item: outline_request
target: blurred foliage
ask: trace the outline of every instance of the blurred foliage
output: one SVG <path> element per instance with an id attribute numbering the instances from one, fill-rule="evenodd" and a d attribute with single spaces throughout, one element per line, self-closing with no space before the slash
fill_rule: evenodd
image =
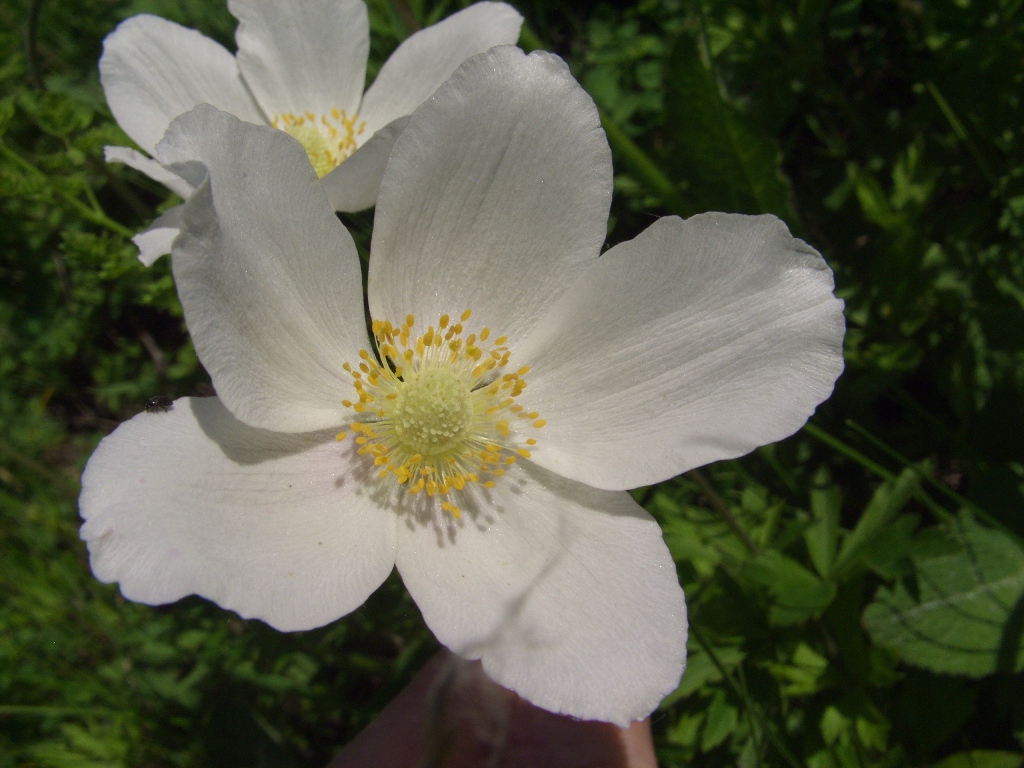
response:
<path id="1" fill-rule="evenodd" d="M 525 47 L 545 47 L 565 57 L 601 110 L 617 165 L 611 243 L 631 238 L 658 215 L 714 209 L 777 214 L 828 258 L 847 306 L 846 370 L 834 394 L 802 432 L 780 443 L 635 493 L 662 524 L 688 597 L 692 625 L 689 664 L 679 688 L 652 718 L 660 760 L 667 766 L 911 766 L 1014 768 L 1024 763 L 1024 140 L 1024 24 L 1020 0 L 799 0 L 642 0 L 632 3 L 523 1 Z M 102 162 L 102 145 L 130 143 L 109 117 L 95 71 L 103 37 L 123 18 L 148 11 L 200 29 L 231 48 L 234 23 L 223 4 L 201 0 L 0 0 L 0 563 L 0 766 L 310 766 L 323 764 L 391 698 L 437 646 L 395 577 L 358 612 L 321 630 L 283 635 L 193 598 L 159 609 L 129 603 L 90 575 L 75 510 L 78 473 L 98 440 L 155 394 L 178 396 L 211 392 L 188 340 L 166 259 L 145 270 L 128 238 L 175 200 L 137 172 Z M 371 75 L 402 37 L 458 7 L 439 0 L 371 0 Z M 372 215 L 345 217 L 365 254 Z"/>

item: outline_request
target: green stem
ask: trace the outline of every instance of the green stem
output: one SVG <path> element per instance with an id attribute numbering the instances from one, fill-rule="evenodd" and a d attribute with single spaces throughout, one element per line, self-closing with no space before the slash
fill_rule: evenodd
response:
<path id="1" fill-rule="evenodd" d="M 960 140 L 967 148 L 986 178 L 993 187 L 997 186 L 997 181 L 978 149 L 969 135 L 965 127 L 937 87 L 932 81 L 927 81 L 926 86 L 933 99 L 946 118 L 954 132 Z"/>
<path id="2" fill-rule="evenodd" d="M 10 158 L 27 171 L 42 179 L 50 186 L 50 190 L 63 199 L 85 220 L 109 230 L 114 233 L 126 238 L 130 238 L 135 234 L 132 230 L 109 218 L 102 210 L 95 210 L 68 193 L 54 188 L 49 182 L 49 177 L 0 140 L 0 148 L 6 157 Z"/>
<path id="3" fill-rule="evenodd" d="M 71 707 L 36 705 L 0 705 L 0 715 L 24 715 L 40 717 L 81 716 L 109 716 L 115 714 L 114 710 L 103 708 Z"/>
<path id="4" fill-rule="evenodd" d="M 803 431 L 822 442 L 866 469 L 888 481 L 895 481 L 897 477 L 895 473 L 889 471 L 860 452 L 809 422 L 804 425 Z M 913 493 L 914 498 L 930 510 L 937 519 L 946 522 L 953 521 L 956 517 L 933 499 L 918 485 Z"/>
<path id="5" fill-rule="evenodd" d="M 690 628 L 690 634 L 697 642 L 738 698 L 743 701 L 745 707 L 752 718 L 756 720 L 762 731 L 782 758 L 793 768 L 802 768 L 800 763 L 763 717 L 760 711 L 756 706 L 745 686 L 740 686 L 727 671 L 706 639 L 697 627 L 691 623 Z"/>
<path id="6" fill-rule="evenodd" d="M 913 469 L 917 475 L 933 488 L 962 507 L 968 509 L 976 516 L 990 525 L 1019 540 L 1018 536 L 1010 529 L 973 502 L 957 493 L 947 486 L 939 481 L 931 474 L 922 470 L 920 466 L 914 463 L 852 420 L 848 418 L 845 423 L 852 430 L 905 467 Z"/>
<path id="7" fill-rule="evenodd" d="M 680 194 L 673 183 L 660 171 L 654 163 L 625 133 L 620 127 L 616 124 L 599 108 L 601 123 L 606 133 L 608 141 L 613 151 L 622 164 L 629 168 L 637 178 L 648 186 L 661 200 L 664 207 L 672 213 L 685 217 L 691 215 L 695 212 L 693 208 Z"/>
<path id="8" fill-rule="evenodd" d="M 707 497 L 711 505 L 725 521 L 736 536 L 753 555 L 759 554 L 759 549 L 731 512 L 725 501 L 702 473 L 697 468 L 687 472 L 686 476 L 693 480 Z"/>

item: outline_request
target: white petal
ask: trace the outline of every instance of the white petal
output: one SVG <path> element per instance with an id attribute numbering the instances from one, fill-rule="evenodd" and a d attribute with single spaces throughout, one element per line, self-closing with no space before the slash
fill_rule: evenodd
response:
<path id="1" fill-rule="evenodd" d="M 152 154 L 171 121 L 201 103 L 208 103 L 250 122 L 264 122 L 263 117 L 242 83 L 234 57 L 219 44 L 195 31 L 155 16 L 139 15 L 125 20 L 104 40 L 104 51 L 99 63 L 100 76 L 107 101 L 116 120 L 123 130 L 148 153 Z"/>
<path id="2" fill-rule="evenodd" d="M 107 163 L 122 163 L 145 174 L 150 178 L 162 184 L 183 199 L 188 197 L 193 190 L 192 186 L 179 176 L 168 170 L 156 161 L 131 148 L 120 146 L 106 145 L 104 149 L 104 158 Z"/>
<path id="3" fill-rule="evenodd" d="M 376 133 L 340 165 L 322 177 L 321 183 L 333 208 L 337 211 L 354 212 L 363 210 L 375 205 L 381 181 L 391 152 L 395 142 L 407 125 L 409 116 L 397 119 Z"/>
<path id="4" fill-rule="evenodd" d="M 190 594 L 202 595 L 246 618 L 259 618 L 282 630 L 301 630 L 323 625 L 357 608 L 392 571 L 395 549 L 395 517 L 366 497 L 350 454 L 328 434 L 284 435 L 250 428 L 235 420 L 216 398 L 178 400 L 167 413 L 140 413 L 102 441 L 83 471 L 80 511 L 85 521 L 80 535 L 88 544 L 93 572 L 102 582 L 118 581 L 126 598 L 151 604 L 166 603 Z"/>
<path id="5" fill-rule="evenodd" d="M 362 0 L 302 0 L 294 2 L 275 0 L 229 0 L 228 9 L 240 22 L 236 34 L 239 66 L 249 87 L 269 118 L 280 113 L 300 114 L 309 111 L 318 115 L 330 113 L 331 109 L 345 110 L 351 117 L 358 109 L 365 82 L 365 71 L 369 48 L 369 28 L 366 8 Z"/>
<path id="6" fill-rule="evenodd" d="M 406 585 L 439 641 L 466 658 L 480 658 L 489 677 L 543 708 L 577 717 L 624 723 L 647 716 L 677 684 L 685 662 L 686 606 L 674 566 L 656 522 L 625 493 L 605 492 L 572 482 L 525 463 L 516 465 L 488 492 L 476 486 L 466 494 L 460 519 L 446 529 L 400 520 L 397 565 Z"/>
<path id="7" fill-rule="evenodd" d="M 420 30 L 401 43 L 382 67 L 373 84 L 367 91 L 359 111 L 360 117 L 365 120 L 367 133 L 375 132 L 398 117 L 410 114 L 440 86 L 465 59 L 499 45 L 516 43 L 519 38 L 523 17 L 508 4 L 497 2 L 479 2 L 430 27 Z"/>
<path id="8" fill-rule="evenodd" d="M 184 208 L 183 204 L 169 209 L 152 222 L 147 229 L 134 236 L 132 240 L 140 251 L 138 258 L 146 267 L 151 266 L 158 258 L 171 252 L 172 245 L 180 230 Z"/>
<path id="9" fill-rule="evenodd" d="M 157 150 L 160 160 L 198 187 L 186 204 L 183 225 L 172 255 L 172 266 L 185 318 L 199 357 L 226 406 L 241 420 L 256 427 L 294 432 L 325 428 L 342 423 L 341 399 L 353 397 L 352 381 L 342 369 L 344 362 L 357 363 L 360 348 L 369 349 L 361 287 L 361 272 L 353 240 L 331 209 L 300 144 L 284 133 L 265 126 L 250 125 L 205 105 L 174 121 Z"/>
<path id="10" fill-rule="evenodd" d="M 605 236 L 612 181 L 610 152 L 592 99 L 580 88 L 561 59 L 543 52 L 528 55 L 507 45 L 469 59 L 416 112 L 394 148 L 381 187 L 375 218 L 368 289 L 371 315 L 397 323 L 411 312 L 420 324 L 435 323 L 441 314 L 456 315 L 469 307 L 478 323 L 489 326 L 496 335 L 507 335 L 513 344 L 533 326 L 543 308 L 572 281 L 580 265 L 596 257 Z"/>
<path id="11" fill-rule="evenodd" d="M 522 402 L 548 422 L 538 433 L 532 460 L 565 476 L 605 489 L 629 488 L 652 483 L 715 460 L 735 457 L 796 432 L 830 392 L 842 369 L 843 303 L 833 296 L 833 275 L 816 251 L 791 235 L 776 217 L 709 213 L 683 220 L 673 217 L 660 220 L 635 239 L 616 247 L 601 257 L 549 312 L 515 361 L 531 368 Z"/>

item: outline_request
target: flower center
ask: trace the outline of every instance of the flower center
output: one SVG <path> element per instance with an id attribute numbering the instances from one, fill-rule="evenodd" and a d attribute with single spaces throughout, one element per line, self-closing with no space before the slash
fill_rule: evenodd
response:
<path id="1" fill-rule="evenodd" d="M 271 123 L 273 127 L 284 131 L 300 142 L 305 150 L 311 164 L 319 179 L 339 165 L 358 148 L 358 138 L 365 130 L 365 121 L 358 121 L 358 115 L 348 116 L 344 110 L 332 109 L 329 115 L 316 115 L 310 111 L 302 114 L 283 113 L 273 116 Z"/>
<path id="2" fill-rule="evenodd" d="M 381 479 L 391 476 L 412 495 L 424 492 L 428 497 L 440 496 L 442 508 L 456 518 L 461 513 L 451 497 L 471 482 L 490 488 L 518 458 L 528 458 L 535 439 L 518 440 L 510 428 L 511 419 L 525 420 L 534 428 L 542 428 L 546 422 L 516 402 L 526 386 L 526 366 L 514 372 L 503 372 L 510 356 L 504 336 L 492 340 L 489 328 L 466 335 L 463 325 L 472 314 L 467 309 L 454 325 L 446 314 L 419 336 L 413 337 L 414 319 L 410 314 L 399 327 L 387 321 L 373 320 L 372 328 L 381 362 L 364 349 L 356 366 L 346 363 L 343 367 L 351 375 L 358 400 L 341 402 L 356 413 L 356 419 L 336 437 L 342 441 L 349 430 L 356 435 L 357 453 L 372 457 Z"/>
<path id="3" fill-rule="evenodd" d="M 446 368 L 428 368 L 413 373 L 397 394 L 392 411 L 395 434 L 399 441 L 417 453 L 429 456 L 444 454 L 459 444 L 467 435 L 472 419 L 472 397 L 466 382 L 453 371 Z"/>

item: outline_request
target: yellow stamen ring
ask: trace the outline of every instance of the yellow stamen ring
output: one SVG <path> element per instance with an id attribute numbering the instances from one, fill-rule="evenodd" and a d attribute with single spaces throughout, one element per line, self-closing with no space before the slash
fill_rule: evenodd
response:
<path id="1" fill-rule="evenodd" d="M 301 114 L 285 113 L 274 115 L 271 121 L 273 127 L 284 131 L 300 142 L 305 150 L 311 164 L 320 178 L 339 165 L 358 148 L 358 136 L 364 133 L 366 122 L 358 120 L 358 115 L 348 116 L 344 110 L 332 109 L 329 114 L 316 116 L 312 111 Z"/>
<path id="2" fill-rule="evenodd" d="M 457 519 L 461 513 L 449 495 L 473 482 L 489 489 L 518 458 L 529 458 L 530 452 L 523 445 L 533 447 L 537 441 L 533 437 L 518 444 L 509 425 L 511 419 L 519 419 L 538 429 L 546 425 L 536 412 L 528 412 L 514 401 L 525 389 L 528 366 L 506 374 L 503 370 L 511 357 L 504 335 L 487 344 L 491 332 L 487 327 L 468 335 L 463 325 L 472 314 L 466 309 L 453 324 L 449 315 L 441 315 L 436 325 L 413 337 L 414 316 L 408 315 L 399 327 L 377 319 L 371 324 L 381 362 L 364 349 L 357 364 L 344 363 L 343 368 L 351 377 L 357 398 L 341 402 L 361 417 L 336 436 L 340 442 L 350 430 L 356 437 L 357 453 L 371 458 L 380 478 L 391 476 L 412 495 L 442 496 L 440 507 Z"/>

